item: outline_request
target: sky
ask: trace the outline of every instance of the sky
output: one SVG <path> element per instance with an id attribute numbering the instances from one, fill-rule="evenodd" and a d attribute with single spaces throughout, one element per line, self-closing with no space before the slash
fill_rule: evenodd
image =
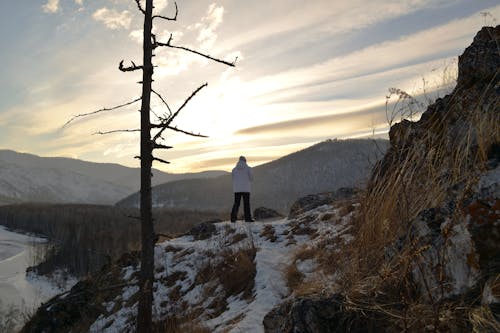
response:
<path id="1" fill-rule="evenodd" d="M 285 0 L 223 1 L 179 0 L 177 22 L 155 20 L 154 31 L 160 41 L 166 41 L 171 33 L 175 45 L 188 47 L 228 61 L 237 60 L 234 68 L 179 50 L 161 49 L 155 52 L 154 89 L 162 95 L 173 109 L 177 109 L 194 90 L 204 83 L 209 85 L 193 98 L 176 120 L 175 125 L 187 131 L 204 134 L 209 138 L 196 138 L 172 132 L 165 136 L 165 143 L 175 148 L 157 154 L 160 158 L 170 161 L 169 165 L 155 163 L 154 167 L 169 172 L 190 172 L 214 169 L 231 170 L 240 155 L 245 155 L 250 165 L 259 165 L 327 139 L 386 136 L 388 129 L 385 104 L 389 88 L 396 87 L 416 96 L 425 96 L 430 99 L 451 89 L 456 71 L 457 57 L 471 42 L 476 32 L 484 25 L 496 25 L 500 14 L 500 5 L 497 0 Z M 141 72 L 123 73 L 118 70 L 119 61 L 142 63 L 142 17 L 134 0 L 40 0 L 36 1 L 1 1 L 0 6 L 0 148 L 44 156 L 64 156 L 96 162 L 110 162 L 138 167 L 139 133 L 94 134 L 100 131 L 139 128 L 139 102 L 114 111 L 78 119 L 67 126 L 62 126 L 75 115 L 123 104 L 140 97 Z M 171 17 L 175 10 L 173 0 L 155 0 L 155 13 Z M 153 97 L 152 111 L 159 115 L 167 112 L 161 102 Z"/>

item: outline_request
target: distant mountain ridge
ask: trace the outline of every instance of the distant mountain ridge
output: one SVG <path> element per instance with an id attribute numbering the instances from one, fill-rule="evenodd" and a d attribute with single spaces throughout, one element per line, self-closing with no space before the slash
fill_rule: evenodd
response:
<path id="1" fill-rule="evenodd" d="M 97 163 L 68 158 L 56 157 L 42 157 L 35 155 L 17 152 L 10 150 L 0 150 L 0 204 L 32 201 L 58 203 L 77 203 L 112 204 L 136 191 L 140 188 L 140 169 L 127 167 L 118 164 L 108 163 Z M 226 173 L 223 171 L 209 171 L 197 173 L 171 174 L 153 169 L 152 185 L 188 178 L 219 176 Z"/>
<path id="2" fill-rule="evenodd" d="M 254 178 L 251 200 L 253 208 L 264 206 L 286 212 L 294 200 L 302 196 L 313 193 L 333 191 L 341 187 L 348 187 L 359 186 L 367 178 L 374 163 L 384 155 L 389 142 L 385 140 L 357 139 L 348 140 L 328 140 L 283 157 L 279 159 L 253 168 Z M 182 180 L 156 186 L 153 189 L 153 205 L 159 207 L 172 207 L 188 209 L 228 211 L 232 204 L 231 175 L 224 175 L 215 178 Z M 138 206 L 139 194 L 135 193 L 116 204 L 125 207 Z"/>

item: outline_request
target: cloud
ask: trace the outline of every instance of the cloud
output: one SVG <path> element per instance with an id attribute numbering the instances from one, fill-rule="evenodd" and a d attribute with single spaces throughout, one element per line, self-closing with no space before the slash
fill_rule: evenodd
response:
<path id="1" fill-rule="evenodd" d="M 241 47 L 254 43 L 269 43 L 266 38 L 280 36 L 280 42 L 286 41 L 290 45 L 302 45 L 306 42 L 313 40 L 319 36 L 326 33 L 332 38 L 328 43 L 335 43 L 334 37 L 341 38 L 350 32 L 363 30 L 371 26 L 413 13 L 427 8 L 445 6 L 456 2 L 456 0 L 413 0 L 409 1 L 391 0 L 357 0 L 343 1 L 319 0 L 309 3 L 297 0 L 285 0 L 283 1 L 274 1 L 268 4 L 266 10 L 262 10 L 262 6 L 257 5 L 253 2 L 237 2 L 238 11 L 245 12 L 245 19 L 239 22 L 241 27 L 239 31 L 226 39 L 223 44 L 234 47 Z M 232 12 L 236 9 L 227 4 L 228 10 Z"/>
<path id="2" fill-rule="evenodd" d="M 75 0 L 75 3 L 81 6 L 83 6 L 83 0 Z"/>
<path id="3" fill-rule="evenodd" d="M 60 10 L 59 4 L 59 0 L 48 0 L 46 4 L 42 6 L 43 11 L 46 13 L 55 13 Z"/>
<path id="4" fill-rule="evenodd" d="M 213 3 L 208 8 L 204 16 L 198 22 L 187 27 L 186 32 L 180 31 L 163 31 L 157 34 L 158 40 L 165 41 L 169 39 L 170 34 L 172 34 L 173 45 L 179 45 L 181 40 L 184 47 L 203 52 L 213 49 L 218 36 L 216 31 L 223 21 L 224 7 Z M 155 64 L 160 66 L 155 71 L 155 76 L 160 77 L 177 75 L 188 70 L 192 65 L 197 64 L 203 66 L 209 62 L 206 58 L 185 52 L 170 52 L 166 56 L 165 50 L 159 49 L 155 60 Z M 140 37 L 138 32 L 132 31 L 129 37 L 135 41 L 142 41 L 142 37 Z M 235 55 L 241 55 L 241 53 L 232 53 Z"/>
<path id="5" fill-rule="evenodd" d="M 200 42 L 200 47 L 203 49 L 208 49 L 214 46 L 217 36 L 215 31 L 222 22 L 224 13 L 224 7 L 218 6 L 214 3 L 209 6 L 206 16 L 202 19 L 202 23 L 198 25 L 199 31 L 197 38 L 197 41 Z"/>
<path id="6" fill-rule="evenodd" d="M 130 12 L 126 10 L 119 12 L 113 9 L 109 9 L 104 7 L 95 11 L 92 16 L 95 20 L 103 23 L 107 28 L 115 30 L 123 28 L 127 29 L 130 27 L 132 16 Z"/>
<path id="7" fill-rule="evenodd" d="M 143 33 L 142 29 L 138 29 L 130 32 L 129 35 L 130 39 L 131 39 L 135 42 L 139 44 L 142 44 L 143 38 Z"/>
<path id="8" fill-rule="evenodd" d="M 357 126 L 365 128 L 369 128 L 371 124 L 375 125 L 385 121 L 385 113 L 379 112 L 385 108 L 382 103 L 377 106 L 368 108 L 363 110 L 342 113 L 308 117 L 301 118 L 271 123 L 245 128 L 238 131 L 234 134 L 241 135 L 253 135 L 274 134 L 287 135 L 287 133 L 294 136 L 296 131 L 301 132 L 307 130 L 316 134 L 320 131 L 325 130 L 331 134 L 338 130 L 338 135 L 345 134 L 344 132 L 338 129 L 347 128 L 351 128 Z"/>
<path id="9" fill-rule="evenodd" d="M 208 159 L 191 163 L 188 168 L 191 170 L 218 170 L 231 169 L 235 165 L 238 160 L 238 155 L 236 155 L 231 157 L 221 158 Z M 263 156 L 253 155 L 245 155 L 247 161 L 253 165 L 260 164 L 277 159 L 282 155 Z"/>

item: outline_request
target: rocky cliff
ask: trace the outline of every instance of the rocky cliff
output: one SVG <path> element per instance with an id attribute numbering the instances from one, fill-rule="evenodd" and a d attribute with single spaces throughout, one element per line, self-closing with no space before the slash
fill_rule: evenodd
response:
<path id="1" fill-rule="evenodd" d="M 478 32 L 472 43 L 459 58 L 457 86 L 452 93 L 430 105 L 419 121 L 413 122 L 405 120 L 393 126 L 390 131 L 390 147 L 384 158 L 375 169 L 366 191 L 360 195 L 360 205 L 356 212 L 353 237 L 350 247 L 346 247 L 335 261 L 337 278 L 321 283 L 305 296 L 297 297 L 276 308 L 265 317 L 266 332 L 488 332 L 499 332 L 500 288 L 500 164 L 499 154 L 500 132 L 500 26 L 484 28 Z M 332 283 L 339 284 L 337 288 L 327 288 Z"/>

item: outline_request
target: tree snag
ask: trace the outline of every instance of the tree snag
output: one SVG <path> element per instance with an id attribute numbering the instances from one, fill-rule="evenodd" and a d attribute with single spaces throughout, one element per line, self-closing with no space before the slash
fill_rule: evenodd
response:
<path id="1" fill-rule="evenodd" d="M 135 157 L 140 159 L 141 167 L 140 209 L 141 233 L 141 268 L 139 282 L 139 300 L 136 327 L 138 333 L 149 333 L 153 331 L 152 318 L 152 310 L 154 275 L 154 254 L 155 236 L 152 209 L 151 171 L 153 161 L 169 164 L 169 162 L 152 154 L 155 149 L 170 149 L 174 147 L 163 144 L 164 139 L 162 136 L 166 129 L 196 137 L 207 137 L 201 134 L 183 130 L 171 124 L 191 99 L 200 91 L 207 86 L 206 82 L 193 91 L 177 110 L 173 112 L 164 98 L 152 88 L 154 68 L 152 60 L 154 50 L 159 47 L 165 47 L 182 50 L 234 68 L 237 58 L 232 62 L 225 61 L 183 46 L 172 45 L 172 34 L 166 42 L 158 41 L 152 31 L 154 18 L 170 21 L 177 21 L 178 7 L 175 2 L 175 13 L 173 17 L 168 17 L 160 15 L 153 15 L 153 0 L 134 0 L 139 11 L 144 15 L 143 36 L 143 65 L 137 65 L 132 60 L 130 66 L 124 66 L 124 60 L 120 61 L 118 69 L 123 72 L 130 72 L 142 70 L 143 75 L 141 83 L 142 89 L 142 96 L 126 103 L 109 108 L 103 108 L 96 111 L 76 115 L 66 122 L 63 127 L 67 126 L 78 118 L 116 110 L 132 104 L 141 100 L 140 118 L 140 129 L 120 129 L 105 131 L 100 131 L 93 134 L 109 134 L 125 132 L 140 132 L 140 156 Z M 151 108 L 151 96 L 152 92 L 168 110 L 163 116 L 158 116 Z M 151 112 L 157 119 L 157 123 L 151 122 Z"/>

